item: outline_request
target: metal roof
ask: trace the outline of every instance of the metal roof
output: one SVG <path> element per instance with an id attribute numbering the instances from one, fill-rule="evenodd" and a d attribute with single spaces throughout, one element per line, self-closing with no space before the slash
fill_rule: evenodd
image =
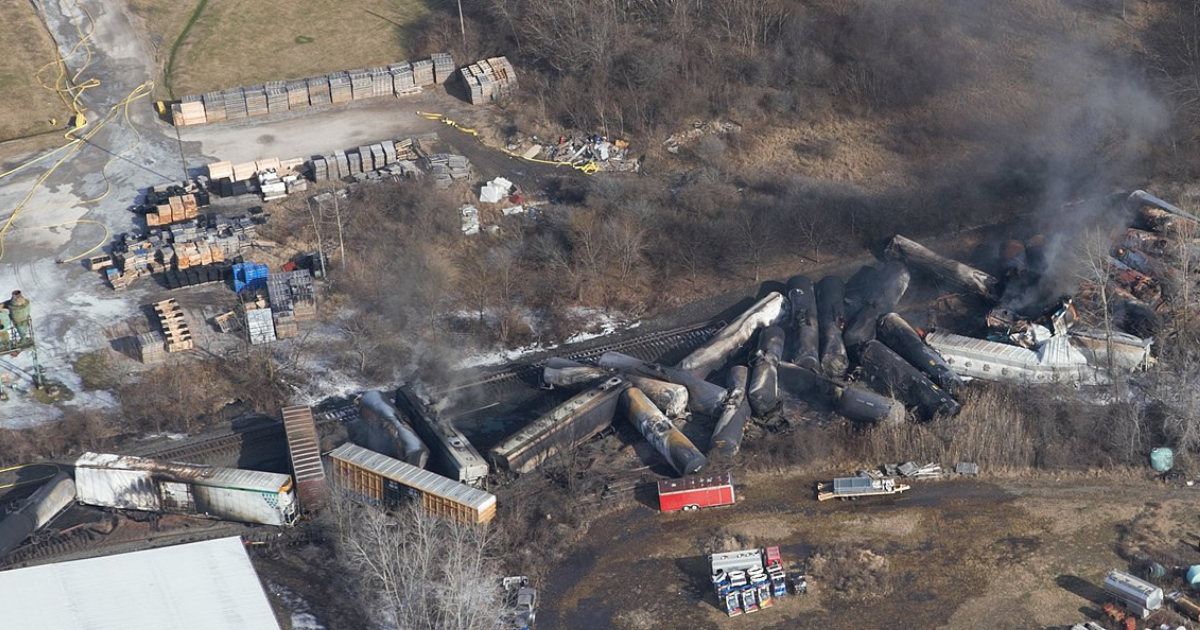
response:
<path id="1" fill-rule="evenodd" d="M 445 498 L 480 511 L 496 504 L 496 499 L 494 495 L 474 488 L 437 474 L 369 450 L 350 443 L 346 443 L 329 452 L 329 457 L 352 464 L 426 493 Z"/>
<path id="2" fill-rule="evenodd" d="M 149 472 L 156 478 L 202 485 L 277 493 L 289 487 L 291 483 L 291 477 L 286 474 L 218 467 L 178 462 L 165 462 L 147 458 L 110 454 L 101 454 L 88 452 L 80 456 L 74 466 L 78 467 Z"/>
<path id="3" fill-rule="evenodd" d="M 733 484 L 731 473 L 722 473 L 700 476 L 691 476 L 680 479 L 667 479 L 658 481 L 658 489 L 660 494 L 728 486 Z"/>
<path id="4" fill-rule="evenodd" d="M 870 491 L 873 487 L 873 480 L 868 477 L 851 477 L 847 478 L 836 478 L 833 482 L 835 493 L 851 492 L 856 491 Z"/>
<path id="5" fill-rule="evenodd" d="M 0 572 L 0 587 L 4 610 L 4 627 L 49 630 L 275 630 L 280 628 L 263 588 L 239 537 L 232 537 L 142 551 Z"/>

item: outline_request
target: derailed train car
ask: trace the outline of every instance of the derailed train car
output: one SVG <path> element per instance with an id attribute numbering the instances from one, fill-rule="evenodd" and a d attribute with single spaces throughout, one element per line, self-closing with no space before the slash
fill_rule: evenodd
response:
<path id="1" fill-rule="evenodd" d="M 79 457 L 75 464 L 75 481 L 77 498 L 80 503 L 112 508 L 163 513 L 177 513 L 233 521 L 280 526 L 292 526 L 297 518 L 297 504 L 292 479 L 284 474 L 161 461 L 137 457 L 88 452 Z"/>
<path id="2" fill-rule="evenodd" d="M 20 502 L 17 508 L 0 521 L 0 559 L 4 558 L 27 538 L 35 532 L 48 524 L 75 502 L 76 493 L 75 484 L 66 473 L 58 473 L 30 496 Z"/>
<path id="3" fill-rule="evenodd" d="M 407 415 L 412 426 L 431 452 L 433 466 L 440 473 L 454 480 L 470 485 L 476 485 L 482 482 L 490 472 L 489 465 L 461 431 L 447 421 L 438 418 L 425 392 L 420 387 L 405 385 L 396 391 L 396 406 Z"/>

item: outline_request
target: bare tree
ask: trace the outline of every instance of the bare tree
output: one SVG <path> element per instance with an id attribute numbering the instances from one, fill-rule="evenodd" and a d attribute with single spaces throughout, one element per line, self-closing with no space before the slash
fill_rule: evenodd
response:
<path id="1" fill-rule="evenodd" d="M 455 523 L 427 514 L 416 500 L 389 513 L 356 504 L 344 497 L 336 497 L 330 510 L 338 556 L 356 593 L 361 597 L 371 617 L 382 627 L 404 630 L 493 630 L 506 609 L 496 559 L 491 555 L 492 535 L 488 527 Z"/>

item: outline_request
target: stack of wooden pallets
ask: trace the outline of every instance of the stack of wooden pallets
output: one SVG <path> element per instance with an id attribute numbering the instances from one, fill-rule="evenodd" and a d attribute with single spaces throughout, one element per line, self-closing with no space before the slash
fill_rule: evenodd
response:
<path id="1" fill-rule="evenodd" d="M 353 100 L 364 100 L 375 96 L 372 77 L 370 70 L 364 69 L 355 69 L 348 72 L 351 84 Z"/>
<path id="2" fill-rule="evenodd" d="M 167 354 L 165 337 L 159 332 L 154 331 L 140 334 L 135 337 L 137 347 L 139 354 L 139 359 L 144 363 L 155 363 L 163 361 L 167 358 Z"/>
<path id="3" fill-rule="evenodd" d="M 174 298 L 154 303 L 153 308 L 158 317 L 161 328 L 166 339 L 166 351 L 170 353 L 193 349 L 193 339 L 183 312 Z"/>
<path id="4" fill-rule="evenodd" d="M 252 86 L 243 88 L 243 92 L 246 106 L 247 116 L 253 117 L 266 115 L 269 111 L 267 101 L 267 97 L 263 86 Z"/>
<path id="5" fill-rule="evenodd" d="M 289 97 L 285 82 L 279 81 L 265 83 L 266 97 L 268 112 L 272 114 L 289 110 Z"/>
<path id="6" fill-rule="evenodd" d="M 413 82 L 416 86 L 422 87 L 434 84 L 434 63 L 430 60 L 421 60 L 412 63 Z"/>
<path id="7" fill-rule="evenodd" d="M 434 82 L 437 84 L 443 84 L 453 75 L 455 68 L 455 64 L 451 55 L 447 53 L 436 53 L 432 55 L 430 60 L 433 64 Z"/>
<path id="8" fill-rule="evenodd" d="M 404 60 L 403 62 L 392 64 L 388 67 L 389 71 L 392 76 L 394 93 L 399 96 L 420 90 L 413 81 L 413 73 L 411 64 Z"/>
<path id="9" fill-rule="evenodd" d="M 481 104 L 496 101 L 509 96 L 514 92 L 517 86 L 515 70 L 505 57 L 497 57 L 479 61 L 464 67 L 460 71 L 467 86 L 470 100 L 472 104 Z"/>
<path id="10" fill-rule="evenodd" d="M 328 76 L 323 76 L 306 79 L 309 103 L 313 106 L 318 106 L 331 103 L 331 96 L 329 80 Z"/>
<path id="11" fill-rule="evenodd" d="M 296 80 L 291 80 L 286 82 L 287 97 L 289 109 L 299 109 L 309 106 L 309 95 L 306 81 L 301 78 Z"/>
<path id="12" fill-rule="evenodd" d="M 353 94 L 350 76 L 347 72 L 335 72 L 328 75 L 330 90 L 331 100 L 333 104 L 345 103 L 353 100 Z"/>
<path id="13" fill-rule="evenodd" d="M 179 126 L 205 124 L 207 121 L 204 106 L 200 95 L 193 95 L 184 98 L 183 102 L 172 105 L 172 121 L 174 125 Z"/>
<path id="14" fill-rule="evenodd" d="M 276 337 L 272 315 L 270 308 L 248 308 L 245 310 L 247 329 L 249 340 L 252 345 L 259 345 L 276 341 Z"/>
<path id="15" fill-rule="evenodd" d="M 226 120 L 226 108 L 224 96 L 220 91 L 206 93 L 202 96 L 202 101 L 205 109 L 207 122 L 217 122 Z"/>
<path id="16" fill-rule="evenodd" d="M 232 120 L 247 118 L 247 110 L 245 98 L 241 88 L 236 88 L 223 91 L 227 119 Z"/>
<path id="17" fill-rule="evenodd" d="M 392 77 L 387 67 L 376 67 L 370 69 L 373 92 L 374 97 L 390 96 L 394 94 L 394 87 Z"/>
<path id="18" fill-rule="evenodd" d="M 168 204 L 159 204 L 154 211 L 145 215 L 147 226 L 157 226 L 194 219 L 198 216 L 198 204 L 194 194 L 190 193 L 184 195 L 168 197 Z"/>

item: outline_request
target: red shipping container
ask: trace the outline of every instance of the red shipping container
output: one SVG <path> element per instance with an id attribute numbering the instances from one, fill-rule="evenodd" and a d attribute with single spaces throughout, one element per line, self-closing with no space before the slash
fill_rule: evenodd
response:
<path id="1" fill-rule="evenodd" d="M 735 503 L 735 493 L 731 473 L 724 473 L 713 475 L 687 477 L 680 479 L 664 480 L 657 483 L 660 502 L 660 510 L 664 512 L 687 510 L 723 505 L 731 505 Z"/>

